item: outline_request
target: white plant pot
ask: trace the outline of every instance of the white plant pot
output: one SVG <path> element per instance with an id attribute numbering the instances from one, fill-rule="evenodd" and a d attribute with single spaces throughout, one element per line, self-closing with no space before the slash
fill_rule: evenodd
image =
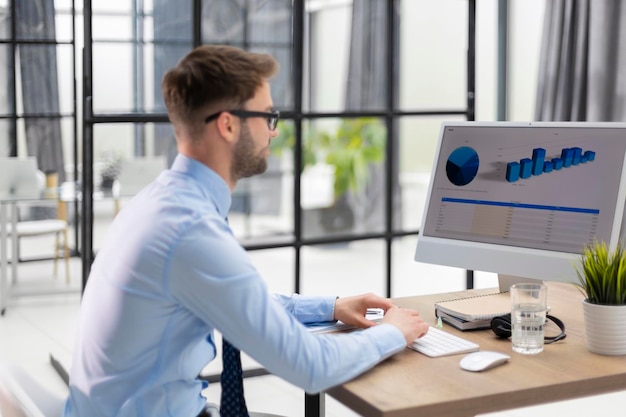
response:
<path id="1" fill-rule="evenodd" d="M 585 324 L 586 344 L 590 352 L 606 355 L 626 355 L 626 305 L 600 305 L 588 303 L 587 300 L 583 300 L 583 307 Z"/>

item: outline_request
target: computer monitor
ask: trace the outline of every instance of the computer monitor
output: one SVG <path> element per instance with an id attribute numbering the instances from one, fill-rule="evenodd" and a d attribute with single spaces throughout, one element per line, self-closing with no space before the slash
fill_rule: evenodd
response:
<path id="1" fill-rule="evenodd" d="M 0 176 L 0 199 L 18 199 L 37 198 L 40 194 L 39 181 L 37 175 L 37 163 L 35 157 L 27 157 L 23 158 L 13 157 L 0 157 L 0 170 L 2 173 Z"/>
<path id="2" fill-rule="evenodd" d="M 519 280 L 528 279 L 577 282 L 576 266 L 584 246 L 597 239 L 615 247 L 619 240 L 626 193 L 625 185 L 626 124 L 607 123 L 551 122 L 517 123 L 509 122 L 455 122 L 442 125 L 415 255 L 416 261 L 463 268 L 469 270 L 493 272 Z M 508 291 L 509 283 L 502 288 Z"/>

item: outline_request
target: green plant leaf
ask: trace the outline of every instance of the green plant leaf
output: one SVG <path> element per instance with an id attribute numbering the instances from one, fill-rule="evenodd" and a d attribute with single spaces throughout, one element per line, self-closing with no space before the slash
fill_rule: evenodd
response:
<path id="1" fill-rule="evenodd" d="M 621 243 L 615 249 L 610 250 L 605 242 L 594 241 L 583 249 L 579 262 L 576 266 L 576 271 L 579 281 L 578 285 L 581 291 L 586 297 L 590 303 L 606 305 L 621 305 L 626 304 L 626 252 Z"/>
<path id="2" fill-rule="evenodd" d="M 302 154 L 302 168 L 316 164 L 320 159 L 334 167 L 334 181 L 333 185 L 335 200 L 349 191 L 358 192 L 369 181 L 370 171 L 369 166 L 384 161 L 386 138 L 386 129 L 380 119 L 371 117 L 364 118 L 342 119 L 334 132 L 318 131 L 312 128 L 303 132 Z M 285 149 L 293 149 L 295 145 L 295 131 L 293 123 L 286 123 L 281 121 L 279 127 L 279 135 L 272 140 L 272 153 L 280 156 Z"/>

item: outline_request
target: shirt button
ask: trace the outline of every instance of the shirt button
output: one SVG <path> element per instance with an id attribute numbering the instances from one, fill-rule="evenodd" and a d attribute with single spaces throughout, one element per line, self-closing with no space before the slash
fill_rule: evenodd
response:
<path id="1" fill-rule="evenodd" d="M 315 318 L 316 321 L 321 321 L 321 317 L 320 315 L 316 315 Z"/>

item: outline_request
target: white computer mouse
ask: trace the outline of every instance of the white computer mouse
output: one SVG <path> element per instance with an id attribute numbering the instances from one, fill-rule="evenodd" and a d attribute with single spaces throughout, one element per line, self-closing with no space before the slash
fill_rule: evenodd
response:
<path id="1" fill-rule="evenodd" d="M 460 367 L 465 370 L 476 372 L 487 370 L 505 363 L 510 359 L 509 355 L 503 353 L 492 351 L 477 351 L 469 354 L 463 357 L 460 362 Z"/>

